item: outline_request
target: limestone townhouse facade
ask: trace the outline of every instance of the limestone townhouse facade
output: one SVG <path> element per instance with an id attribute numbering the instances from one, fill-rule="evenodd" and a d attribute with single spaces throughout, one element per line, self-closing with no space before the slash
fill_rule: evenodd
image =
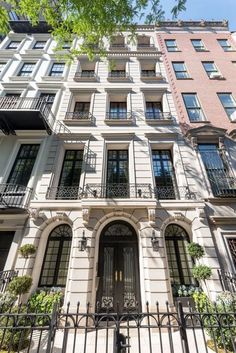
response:
<path id="1" fill-rule="evenodd" d="M 214 298 L 222 288 L 218 272 L 222 265 L 219 252 L 220 245 L 229 271 L 233 271 L 233 255 L 226 243 L 217 244 L 222 231 L 219 225 L 224 213 L 232 212 L 224 225 L 224 232 L 235 238 L 235 183 L 220 186 L 226 193 L 215 195 L 207 176 L 203 156 L 196 151 L 196 136 L 207 136 L 206 144 L 212 136 L 223 145 L 231 166 L 232 180 L 235 170 L 235 145 L 233 133 L 228 135 L 224 126 L 203 125 L 197 129 L 183 130 L 180 106 L 176 100 L 177 89 L 174 85 L 175 78 L 170 75 L 163 42 L 159 36 L 166 31 L 165 23 L 160 27 L 138 25 L 136 41 L 130 41 L 128 32 L 113 37 L 110 43 L 104 39 L 107 50 L 107 58 L 96 57 L 91 61 L 83 54 L 69 66 L 53 52 L 55 44 L 44 24 L 33 30 L 24 22 L 12 20 L 12 32 L 1 42 L 0 55 L 0 233 L 0 271 L 17 270 L 21 275 L 27 273 L 33 277 L 33 290 L 39 287 L 62 287 L 65 294 L 65 303 L 70 301 L 72 308 L 79 300 L 84 307 L 88 301 L 94 307 L 99 300 L 101 308 L 114 307 L 118 301 L 122 308 L 139 305 L 141 309 L 148 300 L 154 307 L 157 300 L 164 308 L 166 300 L 173 304 L 176 288 L 180 285 L 195 284 L 190 271 L 194 263 L 187 253 L 186 246 L 189 241 L 199 242 L 205 248 L 205 255 L 200 262 L 212 267 L 213 275 L 204 288 Z M 26 260 L 19 255 L 18 250 L 22 244 L 35 244 L 37 250 L 35 255 Z M 228 29 L 224 22 L 208 22 L 205 32 L 228 33 Z M 212 215 L 210 209 L 212 204 L 216 204 L 217 213 Z M 184 26 L 198 28 L 199 24 L 190 22 Z M 78 47 L 81 41 L 75 37 L 72 46 Z M 70 49 L 65 45 L 64 52 Z"/>

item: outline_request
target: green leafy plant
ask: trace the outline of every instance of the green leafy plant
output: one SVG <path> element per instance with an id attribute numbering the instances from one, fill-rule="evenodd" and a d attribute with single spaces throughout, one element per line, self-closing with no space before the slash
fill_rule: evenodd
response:
<path id="1" fill-rule="evenodd" d="M 192 295 L 196 292 L 202 291 L 201 290 L 200 288 L 193 285 L 174 285 L 173 288 L 173 295 L 176 297 L 189 297 L 194 296 Z"/>
<path id="2" fill-rule="evenodd" d="M 224 353 L 227 350 L 229 353 L 234 351 L 233 345 L 232 338 L 236 336 L 235 318 L 236 304 L 236 295 L 229 292 L 223 292 L 218 295 L 215 303 L 212 302 L 204 292 L 199 293 L 195 292 L 193 296 L 197 312 L 201 313 L 203 315 L 201 317 L 202 323 L 207 333 L 212 340 L 208 342 L 208 346 L 214 349 L 214 342 L 216 342 L 218 349 L 222 349 Z"/>
<path id="3" fill-rule="evenodd" d="M 199 244 L 194 242 L 190 242 L 187 246 L 187 250 L 189 254 L 192 258 L 199 259 L 203 257 L 205 253 L 204 248 Z"/>
<path id="4" fill-rule="evenodd" d="M 1 349 L 5 350 L 10 353 L 15 352 L 19 352 L 28 347 L 30 343 L 29 337 L 30 333 L 30 328 L 29 330 L 30 322 L 29 316 L 25 315 L 21 315 L 27 313 L 27 307 L 24 305 L 20 307 L 18 306 L 13 307 L 0 317 L 0 335 Z M 18 314 L 18 313 L 22 314 L 17 318 L 17 326 L 22 327 L 19 329 L 15 329 L 15 318 L 13 314 Z"/>
<path id="5" fill-rule="evenodd" d="M 19 250 L 20 254 L 26 259 L 30 256 L 34 254 L 35 254 L 36 250 L 36 247 L 32 244 L 26 244 L 22 246 L 21 246 Z"/>
<path id="6" fill-rule="evenodd" d="M 7 291 L 15 295 L 20 295 L 24 294 L 28 292 L 32 284 L 32 277 L 27 275 L 23 275 L 25 276 L 21 276 L 13 278 L 11 282 L 9 283 L 7 287 Z"/>
<path id="7" fill-rule="evenodd" d="M 203 280 L 204 281 L 210 278 L 212 274 L 212 270 L 209 266 L 203 265 L 195 265 L 192 270 L 192 274 L 195 279 L 199 281 L 199 280 Z"/>
<path id="8" fill-rule="evenodd" d="M 8 291 L 7 291 L 3 293 L 0 293 L 0 313 L 3 313 L 8 311 L 13 305 L 16 301 L 17 300 L 17 296 L 14 294 Z"/>
<path id="9" fill-rule="evenodd" d="M 57 309 L 58 307 L 62 306 L 63 298 L 63 294 L 61 288 L 51 288 L 50 290 L 46 289 L 42 290 L 37 290 L 30 298 L 28 302 L 29 306 L 31 312 L 35 312 L 45 314 L 51 314 L 56 305 Z M 41 325 L 46 323 L 49 317 L 45 316 L 39 316 L 38 319 L 37 323 Z"/>

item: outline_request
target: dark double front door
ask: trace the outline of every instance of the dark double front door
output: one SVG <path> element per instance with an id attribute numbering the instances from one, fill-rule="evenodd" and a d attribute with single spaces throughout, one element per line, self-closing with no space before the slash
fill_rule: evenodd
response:
<path id="1" fill-rule="evenodd" d="M 138 252 L 136 234 L 129 234 L 125 235 L 126 231 L 131 232 L 133 231 L 124 224 L 117 223 L 112 225 L 115 234 L 110 234 L 106 237 L 106 232 L 103 236 L 100 243 L 99 256 L 99 266 L 98 271 L 99 283 L 97 295 L 97 299 L 100 304 L 101 308 L 112 308 L 116 309 L 118 304 L 120 309 L 129 308 L 136 308 L 139 301 L 140 303 L 139 275 Z"/>

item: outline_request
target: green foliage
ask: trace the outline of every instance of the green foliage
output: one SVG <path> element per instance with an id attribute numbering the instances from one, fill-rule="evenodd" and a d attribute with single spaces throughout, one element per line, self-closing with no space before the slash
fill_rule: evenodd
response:
<path id="1" fill-rule="evenodd" d="M 91 58 L 94 56 L 94 45 L 98 45 L 98 50 L 100 54 L 104 53 L 103 41 L 104 37 L 111 39 L 112 35 L 116 34 L 123 31 L 129 31 L 134 34 L 135 32 L 135 25 L 137 21 L 143 21 L 148 24 L 152 24 L 156 23 L 164 18 L 164 12 L 161 4 L 165 4 L 165 0 L 121 0 L 117 1 L 111 0 L 69 0 L 71 1 L 63 0 L 52 1 L 44 0 L 6 0 L 4 4 L 11 5 L 12 9 L 16 14 L 26 16 L 35 27 L 42 17 L 51 28 L 52 34 L 58 43 L 57 50 L 61 50 L 64 42 L 72 43 L 75 35 L 82 39 L 83 43 L 80 50 L 70 49 L 69 58 L 74 59 L 79 53 L 84 52 Z M 3 33 L 7 33 L 9 29 L 8 25 L 7 14 L 3 6 L 0 6 L 0 25 Z M 185 9 L 186 0 L 173 0 L 173 5 L 176 3 L 172 11 L 173 16 L 176 17 L 180 11 Z"/>
<path id="2" fill-rule="evenodd" d="M 26 244 L 22 246 L 21 246 L 19 250 L 20 254 L 26 259 L 31 255 L 35 254 L 36 250 L 35 246 L 32 244 Z"/>
<path id="3" fill-rule="evenodd" d="M 173 296 L 176 297 L 188 297 L 193 296 L 193 295 L 196 291 L 197 293 L 201 291 L 201 289 L 200 288 L 193 285 L 174 285 L 172 288 L 173 292 Z"/>
<path id="4" fill-rule="evenodd" d="M 203 257 L 205 253 L 204 248 L 199 244 L 194 242 L 190 242 L 187 246 L 187 250 L 189 254 L 192 258 L 199 259 Z"/>
<path id="5" fill-rule="evenodd" d="M 209 266 L 203 265 L 195 265 L 192 270 L 192 273 L 193 277 L 199 281 L 199 280 L 203 280 L 204 281 L 210 278 L 212 274 L 212 270 Z"/>
<path id="6" fill-rule="evenodd" d="M 62 306 L 63 294 L 60 288 L 52 288 L 49 290 L 37 290 L 30 298 L 28 303 L 29 305 L 30 311 L 33 312 L 50 314 L 52 313 L 55 306 L 59 307 Z M 44 316 L 40 317 L 40 315 L 38 319 L 38 324 L 42 325 L 46 323 L 47 319 L 48 318 Z"/>
<path id="7" fill-rule="evenodd" d="M 24 294 L 28 292 L 32 284 L 32 277 L 31 277 L 27 275 L 23 275 L 25 276 L 14 277 L 7 287 L 7 291 L 11 293 L 16 295 L 20 295 Z"/>
<path id="8" fill-rule="evenodd" d="M 17 330 L 13 328 L 15 323 L 15 319 L 14 316 L 6 314 L 0 317 L 0 327 L 5 327 L 0 329 L 0 336 L 1 348 L 9 352 L 19 352 L 29 346 L 29 341 L 30 329 L 28 328 L 23 329 L 23 328 Z M 29 317 L 23 315 L 18 317 L 17 325 L 21 327 L 25 327 L 30 325 L 30 321 Z M 18 313 L 26 313 L 27 311 L 26 306 L 21 306 L 19 311 L 19 306 L 14 306 L 16 307 L 11 308 L 10 312 L 11 314 Z"/>
<path id="9" fill-rule="evenodd" d="M 0 293 L 0 313 L 8 311 L 13 305 L 16 301 L 17 300 L 17 296 L 14 294 L 7 291 L 3 293 Z"/>
<path id="10" fill-rule="evenodd" d="M 211 302 L 205 293 L 194 293 L 193 297 L 197 311 L 202 314 L 201 318 L 208 335 L 216 342 L 218 348 L 226 350 L 230 353 L 233 349 L 232 338 L 236 336 L 236 324 L 235 320 L 236 302 L 236 295 L 229 292 L 223 292 L 219 294 L 217 298 L 216 303 Z"/>

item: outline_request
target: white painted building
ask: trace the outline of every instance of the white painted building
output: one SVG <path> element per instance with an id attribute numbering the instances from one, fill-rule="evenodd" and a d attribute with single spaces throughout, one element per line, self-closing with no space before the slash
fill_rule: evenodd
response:
<path id="1" fill-rule="evenodd" d="M 208 196 L 201 167 L 190 142 L 182 135 L 156 36 L 153 26 L 138 26 L 137 31 L 137 43 L 129 43 L 127 34 L 114 38 L 112 44 L 107 43 L 108 55 L 106 60 L 96 57 L 92 63 L 84 55 L 69 66 L 58 60 L 52 48 L 56 45 L 47 32 L 30 34 L 12 32 L 1 42 L 0 57 L 1 68 L 0 127 L 0 184 L 1 191 L 0 236 L 3 240 L 1 270 L 17 269 L 21 275 L 27 273 L 33 276 L 33 290 L 39 287 L 63 287 L 65 292 L 65 302 L 70 301 L 73 307 L 79 300 L 84 307 L 89 300 L 93 307 L 98 300 L 102 306 L 119 302 L 121 306 L 133 305 L 137 301 L 143 306 L 147 300 L 154 307 L 157 299 L 163 307 L 166 301 L 173 302 L 172 284 L 193 284 L 191 276 L 192 260 L 187 256 L 185 247 L 188 240 L 192 240 L 204 246 L 207 251 L 201 262 L 213 267 L 213 276 L 207 283 L 208 291 L 214 297 L 221 288 L 217 272 L 219 265 L 211 232 L 206 215 L 204 197 Z M 37 247 L 36 255 L 26 261 L 17 252 L 20 245 L 33 243 Z M 73 46 L 80 45 L 75 38 Z"/>

